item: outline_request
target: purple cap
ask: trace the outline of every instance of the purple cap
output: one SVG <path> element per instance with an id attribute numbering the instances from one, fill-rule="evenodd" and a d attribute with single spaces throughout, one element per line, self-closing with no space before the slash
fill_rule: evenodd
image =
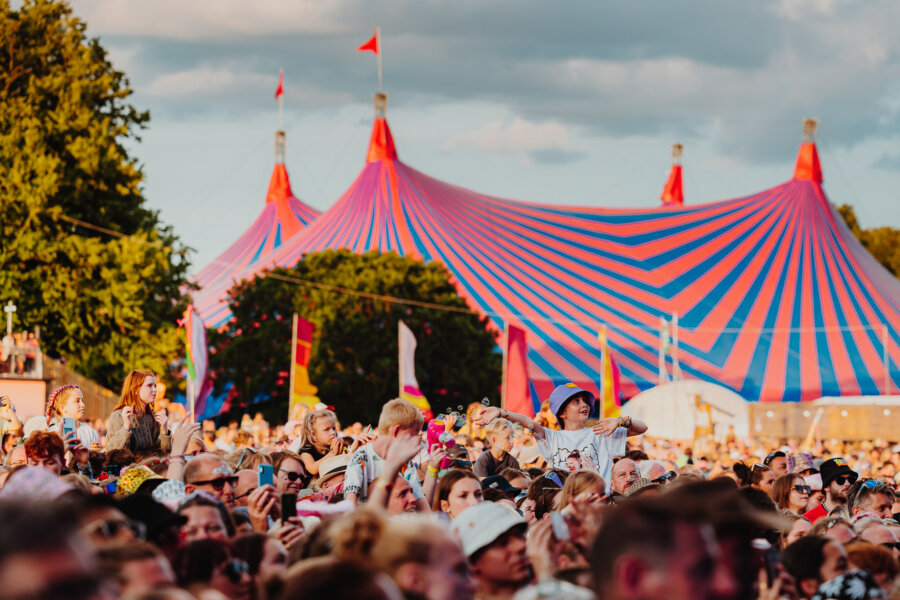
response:
<path id="1" fill-rule="evenodd" d="M 552 414 L 558 417 L 558 413 L 566 402 L 575 396 L 583 394 L 590 407 L 593 412 L 595 401 L 595 397 L 593 393 L 578 386 L 574 383 L 569 382 L 556 387 L 550 395 L 549 400 L 549 407 Z"/>

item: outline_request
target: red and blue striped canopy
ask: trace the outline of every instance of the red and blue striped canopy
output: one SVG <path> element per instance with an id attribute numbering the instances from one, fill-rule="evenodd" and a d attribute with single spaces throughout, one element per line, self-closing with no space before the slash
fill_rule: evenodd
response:
<path id="1" fill-rule="evenodd" d="M 321 213 L 294 197 L 284 164 L 278 163 L 273 170 L 263 211 L 250 227 L 240 238 L 202 270 L 193 280 L 201 289 L 194 293 L 194 305 L 207 327 L 217 328 L 229 320 L 231 316 L 227 300 L 227 292 L 236 283 L 245 279 L 250 279 L 270 264 L 275 251 L 296 236 Z"/>
<path id="2" fill-rule="evenodd" d="M 803 144 L 794 179 L 747 197 L 682 208 L 626 209 L 589 208 L 522 203 L 483 195 L 432 178 L 399 161 L 386 120 L 376 118 L 367 163 L 356 180 L 334 206 L 274 254 L 275 265 L 292 266 L 308 252 L 339 248 L 388 251 L 445 263 L 470 306 L 490 316 L 499 329 L 509 320 L 527 328 L 531 377 L 542 398 L 553 385 L 569 380 L 597 391 L 601 376 L 601 354 L 597 342 L 598 326 L 607 324 L 608 338 L 621 371 L 623 392 L 628 397 L 659 382 L 660 319 L 678 315 L 678 358 L 683 376 L 722 383 L 750 400 L 799 401 L 826 395 L 876 394 L 883 390 L 885 354 L 895 387 L 899 357 L 900 283 L 878 264 L 856 240 L 825 197 L 814 144 Z M 887 325 L 887 351 L 883 345 L 883 325 Z"/>

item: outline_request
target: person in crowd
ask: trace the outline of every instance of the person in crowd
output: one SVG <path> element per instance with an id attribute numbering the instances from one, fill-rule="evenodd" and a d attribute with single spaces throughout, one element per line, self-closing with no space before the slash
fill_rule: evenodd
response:
<path id="1" fill-rule="evenodd" d="M 779 547 L 782 549 L 809 533 L 812 527 L 809 521 L 804 517 L 795 512 L 788 509 L 781 509 L 781 516 L 790 527 L 784 529 L 781 535 Z"/>
<path id="2" fill-rule="evenodd" d="M 223 503 L 230 509 L 234 507 L 234 487 L 237 483 L 237 478 L 233 473 L 231 467 L 220 457 L 214 454 L 202 454 L 195 457 L 184 469 L 184 476 L 185 490 L 188 494 L 200 490 L 213 496 Z"/>
<path id="3" fill-rule="evenodd" d="M 61 475 L 65 467 L 65 449 L 62 438 L 55 433 L 43 431 L 35 431 L 26 441 L 24 447 L 28 465 L 41 467 L 48 470 L 57 476 Z"/>
<path id="4" fill-rule="evenodd" d="M 245 469 L 235 472 L 236 479 L 233 488 L 233 503 L 234 507 L 247 507 L 249 501 L 249 497 L 258 487 L 258 480 L 259 476 L 256 470 Z"/>
<path id="5" fill-rule="evenodd" d="M 390 578 L 383 573 L 357 560 L 338 559 L 331 556 L 324 556 L 303 562 L 290 569 L 283 585 L 277 587 L 268 595 L 273 600 L 319 600 L 323 598 L 330 600 L 400 600 L 404 597 Z"/>
<path id="6" fill-rule="evenodd" d="M 509 452 L 513 446 L 514 429 L 511 422 L 501 418 L 493 421 L 485 427 L 486 438 L 489 443 L 489 449 L 481 454 L 474 464 L 474 473 L 481 479 L 498 474 L 506 468 L 519 469 L 519 463 Z"/>
<path id="7" fill-rule="evenodd" d="M 558 506 L 559 511 L 565 510 L 573 501 L 578 500 L 587 503 L 602 503 L 606 498 L 606 484 L 600 475 L 593 471 L 584 470 L 574 472 L 567 478 L 563 486 Z"/>
<path id="8" fill-rule="evenodd" d="M 475 589 L 467 561 L 460 544 L 442 524 L 423 515 L 400 517 L 388 517 L 373 507 L 361 507 L 355 511 L 342 517 L 332 529 L 334 555 L 340 559 L 355 560 L 373 566 L 390 577 L 407 597 L 425 600 L 471 599 Z"/>
<path id="9" fill-rule="evenodd" d="M 472 472 L 458 469 L 450 469 L 439 478 L 432 508 L 433 511 L 447 515 L 452 520 L 458 516 L 469 507 L 484 501 L 483 493 L 479 479 Z"/>
<path id="10" fill-rule="evenodd" d="M 288 550 L 275 536 L 254 532 L 236 536 L 233 542 L 235 556 L 247 563 L 250 574 L 262 588 L 269 581 L 276 578 L 282 578 L 286 575 L 288 563 Z"/>
<path id="11" fill-rule="evenodd" d="M 888 484 L 872 479 L 860 479 L 853 484 L 848 493 L 848 505 L 851 517 L 856 517 L 860 515 L 872 515 L 882 519 L 892 518 L 893 514 L 892 509 L 895 498 L 894 489 Z"/>
<path id="12" fill-rule="evenodd" d="M 795 581 L 797 591 L 802 598 L 812 598 L 821 585 L 848 571 L 850 566 L 846 551 L 842 545 L 835 541 L 824 537 L 806 536 L 787 546 L 781 554 L 781 563 L 786 571 Z"/>
<path id="13" fill-rule="evenodd" d="M 858 478 L 858 474 L 851 469 L 844 458 L 833 458 L 823 462 L 820 467 L 820 471 L 824 490 L 826 495 L 825 500 L 820 506 L 806 512 L 804 516 L 813 524 L 819 519 L 829 515 L 835 509 L 845 506 L 847 502 L 847 496 L 852 486 Z"/>
<path id="14" fill-rule="evenodd" d="M 150 543 L 142 541 L 133 541 L 103 548 L 97 552 L 99 574 L 105 579 L 115 583 L 117 597 L 132 597 L 158 588 L 172 586 L 176 584 L 174 573 L 169 562 L 159 549 Z"/>
<path id="15" fill-rule="evenodd" d="M 801 515 L 806 512 L 811 489 L 805 482 L 804 478 L 795 474 L 789 473 L 778 478 L 773 484 L 771 496 L 779 509 L 785 509 Z"/>
<path id="16" fill-rule="evenodd" d="M 327 458 L 338 456 L 345 453 L 352 454 L 362 445 L 369 442 L 371 438 L 365 433 L 360 434 L 349 447 L 345 446 L 344 441 L 337 429 L 338 425 L 335 413 L 330 410 L 324 409 L 310 412 L 304 418 L 297 451 L 306 472 L 311 475 L 318 475 L 322 461 Z"/>
<path id="17" fill-rule="evenodd" d="M 572 382 L 555 387 L 549 398 L 549 407 L 561 426 L 559 431 L 543 427 L 528 417 L 494 407 L 483 408 L 474 419 L 479 425 L 486 425 L 499 416 L 519 424 L 532 431 L 543 456 L 551 468 L 567 469 L 566 460 L 573 450 L 578 450 L 582 457 L 582 467 L 596 470 L 605 481 L 611 481 L 612 457 L 625 455 L 627 436 L 644 434 L 648 428 L 643 422 L 627 417 L 613 417 L 602 419 L 591 428 L 584 427 L 595 404 L 595 397 L 590 391 L 582 389 Z"/>
<path id="18" fill-rule="evenodd" d="M 70 515 L 58 504 L 1 500 L 0 505 L 0 574 L 0 589 L 4 598 L 14 599 L 49 598 L 109 598 L 113 596 L 102 593 L 102 582 L 93 570 L 89 553 Z"/>
<path id="19" fill-rule="evenodd" d="M 453 530 L 459 538 L 476 582 L 476 596 L 480 599 L 502 600 L 511 598 L 529 583 L 532 577 L 532 564 L 528 556 L 525 534 L 527 527 L 525 520 L 515 513 L 493 503 L 485 502 L 468 508 L 453 520 Z"/>
<path id="20" fill-rule="evenodd" d="M 233 547 L 227 540 L 215 539 L 199 539 L 190 542 L 180 549 L 173 564 L 179 585 L 200 599 L 207 590 L 214 590 L 230 600 L 252 600 L 254 592 L 254 582 L 246 562 L 236 557 Z"/>
<path id="21" fill-rule="evenodd" d="M 98 433 L 89 424 L 81 422 L 85 415 L 86 408 L 82 391 L 77 385 L 65 385 L 54 390 L 50 397 L 46 413 L 48 427 L 52 430 L 58 430 L 62 432 L 62 419 L 71 418 L 75 423 L 77 437 L 85 448 L 100 450 L 100 441 Z"/>
<path id="22" fill-rule="evenodd" d="M 845 546 L 849 561 L 855 568 L 867 571 L 882 589 L 889 594 L 894 591 L 894 585 L 900 572 L 900 565 L 891 550 L 879 545 L 868 542 L 855 542 Z"/>
<path id="23" fill-rule="evenodd" d="M 592 544 L 590 564 L 594 589 L 599 597 L 610 600 L 639 598 L 646 600 L 698 600 L 735 597 L 739 583 L 730 570 L 718 566 L 723 560 L 723 548 L 714 537 L 711 525 L 703 511 L 682 502 L 668 502 L 666 496 L 633 499 L 611 508 L 604 517 Z"/>
<path id="24" fill-rule="evenodd" d="M 616 462 L 612 469 L 612 479 L 610 483 L 610 489 L 615 494 L 624 495 L 628 489 L 639 477 L 637 466 L 635 462 L 624 457 Z"/>
<path id="25" fill-rule="evenodd" d="M 124 382 L 120 399 L 109 419 L 107 439 L 107 449 L 126 448 L 135 451 L 150 447 L 168 451 L 170 443 L 167 426 L 168 419 L 165 410 L 153 412 L 153 404 L 156 399 L 157 382 L 153 371 L 137 370 L 129 373 Z"/>
<path id="26" fill-rule="evenodd" d="M 216 498 L 199 490 L 188 495 L 179 504 L 177 512 L 188 520 L 181 526 L 181 534 L 183 539 L 188 542 L 202 539 L 226 540 L 233 535 L 235 531 L 234 524 L 225 506 Z"/>
<path id="27" fill-rule="evenodd" d="M 15 437 L 22 435 L 23 426 L 17 415 L 13 402 L 8 395 L 0 394 L 0 434 L 11 434 Z"/>
<path id="28" fill-rule="evenodd" d="M 297 494 L 304 489 L 309 478 L 302 461 L 297 454 L 288 450 L 274 452 L 271 457 L 274 471 L 274 478 L 276 491 L 281 494 L 288 493 Z"/>
<path id="29" fill-rule="evenodd" d="M 900 544 L 897 537 L 893 531 L 884 524 L 884 521 L 875 517 L 864 517 L 854 522 L 854 528 L 859 540 L 872 543 L 878 544 L 890 549 L 895 558 L 900 559 Z"/>
<path id="30" fill-rule="evenodd" d="M 820 518 L 813 525 L 808 535 L 826 537 L 834 540 L 841 544 L 849 544 L 857 539 L 853 526 L 849 521 L 842 516 Z"/>
<path id="31" fill-rule="evenodd" d="M 378 424 L 378 437 L 372 442 L 356 450 L 353 454 L 345 473 L 344 490 L 345 498 L 354 503 L 366 500 L 370 493 L 370 485 L 381 475 L 388 451 L 394 443 L 407 444 L 410 437 L 418 442 L 424 419 L 421 412 L 407 400 L 397 398 L 388 402 L 383 406 Z M 420 511 L 428 511 L 428 501 L 416 475 L 414 466 L 410 465 L 405 469 L 409 474 L 408 480 Z M 432 464 L 425 479 L 432 499 L 437 472 Z M 442 455 L 443 449 L 434 449 L 431 454 L 433 459 Z M 410 457 L 418 453 L 418 448 Z"/>
<path id="32" fill-rule="evenodd" d="M 146 527 L 129 519 L 120 508 L 119 503 L 110 496 L 105 494 L 98 494 L 83 497 L 73 502 L 73 508 L 79 532 L 93 550 L 97 550 L 112 546 L 126 545 L 146 536 Z"/>
<path id="33" fill-rule="evenodd" d="M 783 476 L 788 473 L 788 461 L 786 453 L 780 450 L 776 450 L 768 454 L 763 460 L 763 464 L 771 469 L 775 478 L 776 479 Z"/>
<path id="34" fill-rule="evenodd" d="M 648 480 L 657 485 L 666 485 L 675 479 L 677 475 L 675 471 L 669 470 L 662 461 L 648 459 L 639 462 L 640 477 Z M 625 458 L 630 458 L 627 454 Z"/>
<path id="35" fill-rule="evenodd" d="M 420 451 L 421 443 L 417 436 L 404 436 L 396 439 L 388 446 L 381 473 L 373 482 L 369 497 L 369 503 L 375 506 L 386 508 L 390 514 L 402 514 L 420 511 L 427 512 L 431 509 L 418 499 L 413 489 L 411 481 L 418 481 L 415 477 L 416 469 L 410 465 L 410 460 Z M 429 463 L 429 475 L 436 475 L 437 467 Z M 404 477 L 402 472 L 406 468 L 410 474 L 410 478 Z M 433 460 L 442 454 L 434 453 Z"/>
<path id="36" fill-rule="evenodd" d="M 772 488 L 775 478 L 774 474 L 770 468 L 760 463 L 755 463 L 749 467 L 741 463 L 735 463 L 733 468 L 734 472 L 739 478 L 739 482 L 742 487 L 752 487 L 758 489 L 767 494 L 771 494 Z"/>

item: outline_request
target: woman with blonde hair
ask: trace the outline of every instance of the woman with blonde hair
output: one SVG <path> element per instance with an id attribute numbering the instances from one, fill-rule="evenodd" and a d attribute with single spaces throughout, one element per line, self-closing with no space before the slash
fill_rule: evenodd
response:
<path id="1" fill-rule="evenodd" d="M 603 479 L 598 473 L 588 470 L 578 470 L 565 479 L 560 498 L 558 510 L 562 510 L 572 502 L 575 498 L 583 498 L 589 502 L 594 503 L 598 503 L 602 502 L 606 495 L 606 484 Z"/>
<path id="2" fill-rule="evenodd" d="M 83 393 L 78 385 L 64 385 L 54 390 L 50 397 L 46 413 L 47 425 L 50 430 L 61 429 L 62 419 L 71 417 L 75 423 L 76 436 L 85 448 L 99 450 L 99 434 L 89 425 L 80 421 L 84 416 L 86 410 Z"/>
<path id="3" fill-rule="evenodd" d="M 150 370 L 134 370 L 125 379 L 120 399 L 109 419 L 107 442 L 107 450 L 126 448 L 134 452 L 146 448 L 158 448 L 164 451 L 169 451 L 170 441 L 167 428 L 167 417 L 164 410 L 153 412 L 153 404 L 156 399 L 156 375 Z"/>
<path id="4" fill-rule="evenodd" d="M 371 565 L 391 578 L 406 596 L 428 600 L 472 599 L 475 589 L 466 558 L 459 543 L 441 523 L 425 515 L 390 517 L 374 507 L 362 506 L 344 516 L 332 527 L 333 556 L 339 559 L 355 560 L 363 564 Z"/>

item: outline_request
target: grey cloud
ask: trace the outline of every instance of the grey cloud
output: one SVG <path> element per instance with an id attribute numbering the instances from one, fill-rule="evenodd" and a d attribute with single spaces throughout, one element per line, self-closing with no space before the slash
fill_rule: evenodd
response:
<path id="1" fill-rule="evenodd" d="M 571 151 L 551 149 L 537 150 L 528 153 L 529 159 L 535 163 L 549 165 L 558 165 L 572 163 L 587 157 L 587 153 L 578 151 Z"/>
<path id="2" fill-rule="evenodd" d="M 872 167 L 884 170 L 893 171 L 900 171 L 900 154 L 882 154 L 878 159 L 873 162 Z"/>
<path id="3" fill-rule="evenodd" d="M 238 36 L 202 41 L 185 41 L 103 35 L 104 43 L 137 45 L 136 101 L 157 76 L 177 70 L 225 65 L 238 74 L 273 74 L 284 65 L 288 84 L 305 110 L 319 110 L 364 101 L 374 86 L 374 57 L 353 51 L 366 38 L 376 22 L 385 30 L 385 79 L 393 110 L 425 102 L 485 101 L 500 104 L 531 121 L 559 120 L 600 136 L 621 136 L 663 133 L 677 138 L 705 136 L 715 140 L 723 154 L 757 162 L 782 161 L 796 151 L 803 116 L 820 117 L 823 139 L 838 145 L 852 145 L 870 137 L 883 137 L 897 125 L 897 116 L 884 104 L 888 83 L 900 77 L 900 50 L 891 26 L 900 16 L 900 7 L 881 1 L 863 4 L 835 3 L 835 13 L 794 20 L 780 15 L 775 2 L 578 2 L 560 3 L 505 1 L 434 4 L 411 0 L 347 1 L 333 3 L 343 26 L 342 33 Z M 201 94 L 153 100 L 155 113 L 186 118 L 212 108 L 232 116 L 270 109 L 271 93 L 257 78 L 238 78 L 212 101 Z M 572 63 L 589 65 L 579 79 Z M 560 160 L 561 156 L 533 157 L 535 161 Z"/>

